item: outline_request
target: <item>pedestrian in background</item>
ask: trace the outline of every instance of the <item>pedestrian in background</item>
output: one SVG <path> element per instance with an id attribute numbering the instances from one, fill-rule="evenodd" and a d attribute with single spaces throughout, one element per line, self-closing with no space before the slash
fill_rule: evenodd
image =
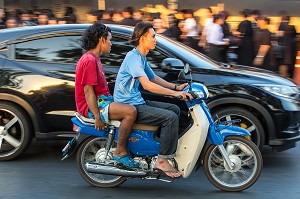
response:
<path id="1" fill-rule="evenodd" d="M 18 21 L 16 17 L 9 17 L 6 21 L 6 28 L 14 28 L 19 27 L 19 25 Z"/>
<path id="2" fill-rule="evenodd" d="M 254 44 L 254 52 L 255 58 L 253 64 L 255 66 L 264 69 L 273 71 L 277 71 L 276 70 L 275 68 L 271 66 L 271 59 L 270 55 L 271 41 L 271 34 L 267 27 L 270 22 L 269 18 L 265 16 L 262 16 L 258 18 L 257 23 L 259 30 L 254 31 L 254 36 L 253 40 Z"/>
<path id="3" fill-rule="evenodd" d="M 163 26 L 163 22 L 161 18 L 159 17 L 155 18 L 153 20 L 153 27 L 156 33 L 161 34 L 165 32 L 166 30 L 167 29 Z"/>
<path id="4" fill-rule="evenodd" d="M 182 35 L 181 29 L 179 27 L 179 20 L 173 15 L 175 14 L 170 14 L 170 16 L 169 14 L 167 18 L 169 26 L 169 28 L 162 34 L 173 40 L 177 41 L 181 41 L 180 38 L 181 33 Z"/>
<path id="5" fill-rule="evenodd" d="M 278 37 L 278 44 L 280 52 L 277 52 L 281 54 L 278 60 L 279 64 L 278 69 L 279 74 L 280 74 L 285 77 L 292 77 L 293 75 L 294 68 L 296 57 L 296 38 L 297 34 L 296 31 L 295 26 L 289 24 L 290 22 L 290 17 L 286 15 L 282 17 L 282 22 L 280 23 L 277 35 Z"/>
<path id="6" fill-rule="evenodd" d="M 251 11 L 248 9 L 246 9 L 241 12 L 241 13 L 244 19 L 238 26 L 237 31 L 233 31 L 233 35 L 235 35 L 237 37 L 241 38 L 241 46 L 239 46 L 237 53 L 238 54 L 238 58 L 237 63 L 241 65 L 252 66 L 253 62 L 253 31 L 252 24 L 250 20 L 251 15 Z"/>
<path id="7" fill-rule="evenodd" d="M 198 45 L 197 45 L 199 41 L 198 38 L 198 25 L 194 16 L 193 11 L 192 9 L 186 9 L 184 13 L 184 19 L 185 17 L 184 25 L 182 30 L 184 37 L 182 37 L 182 39 L 186 39 L 186 45 L 198 51 L 200 51 L 200 49 Z"/>
<path id="8" fill-rule="evenodd" d="M 37 18 L 37 25 L 48 25 L 49 18 L 47 14 L 43 12 L 39 14 Z"/>
<path id="9" fill-rule="evenodd" d="M 209 28 L 207 32 L 207 36 L 206 36 L 209 49 L 209 57 L 216 61 L 226 63 L 226 48 L 229 44 L 229 42 L 223 40 L 224 38 L 223 30 L 221 26 L 224 22 L 224 19 L 222 15 L 218 14 L 214 15 L 213 23 Z"/>
<path id="10" fill-rule="evenodd" d="M 72 24 L 77 23 L 77 18 L 74 12 L 74 8 L 72 7 L 66 7 L 66 11 L 65 12 L 64 17 L 67 23 L 68 24 Z"/>
<path id="11" fill-rule="evenodd" d="M 102 18 L 98 21 L 104 24 L 112 24 L 116 23 L 112 20 L 113 13 L 110 11 L 104 11 L 102 14 Z"/>
<path id="12" fill-rule="evenodd" d="M 206 17 L 203 30 L 202 31 L 201 38 L 198 44 L 199 47 L 203 49 L 203 53 L 204 51 L 207 55 L 209 53 L 208 51 L 209 49 L 207 43 L 207 32 L 209 28 L 213 23 L 213 18 L 214 20 L 212 9 L 209 7 L 205 9 L 205 13 Z"/>
<path id="13" fill-rule="evenodd" d="M 97 10 L 90 10 L 90 11 L 86 13 L 86 18 L 88 22 L 88 23 L 92 23 L 96 22 L 101 19 L 102 15 L 101 11 Z"/>
<path id="14" fill-rule="evenodd" d="M 122 15 L 124 19 L 120 22 L 121 25 L 134 26 L 139 22 L 133 18 L 134 8 L 132 7 L 127 7 L 123 10 Z"/>
<path id="15" fill-rule="evenodd" d="M 5 12 L 4 8 L 1 8 L 0 6 L 0 29 L 5 29 L 6 28 L 5 13 Z"/>
<path id="16" fill-rule="evenodd" d="M 36 24 L 32 21 L 32 17 L 31 16 L 32 12 L 28 10 L 24 9 L 25 10 L 22 10 L 20 15 L 21 21 L 21 22 L 23 25 L 24 26 L 35 26 L 38 24 Z"/>

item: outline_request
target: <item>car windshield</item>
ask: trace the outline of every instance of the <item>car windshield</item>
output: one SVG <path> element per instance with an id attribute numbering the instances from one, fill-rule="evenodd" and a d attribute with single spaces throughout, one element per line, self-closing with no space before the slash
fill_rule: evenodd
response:
<path id="1" fill-rule="evenodd" d="M 167 49 L 177 56 L 179 59 L 184 60 L 193 66 L 193 67 L 215 69 L 220 67 L 220 66 L 219 62 L 217 62 L 206 56 L 196 51 L 189 47 L 178 42 L 176 42 L 162 35 L 160 35 L 156 37 L 159 44 L 160 42 L 160 46 Z"/>

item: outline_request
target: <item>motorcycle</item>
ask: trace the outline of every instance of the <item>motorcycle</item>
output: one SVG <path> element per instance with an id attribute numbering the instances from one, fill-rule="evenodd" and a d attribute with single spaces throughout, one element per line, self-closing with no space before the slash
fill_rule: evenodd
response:
<path id="1" fill-rule="evenodd" d="M 205 174 L 210 182 L 218 188 L 225 191 L 242 191 L 252 186 L 258 179 L 261 173 L 262 167 L 262 156 L 257 146 L 249 139 L 250 134 L 247 130 L 233 125 L 239 121 L 220 122 L 220 120 L 214 120 L 204 100 L 208 98 L 208 90 L 204 85 L 197 83 L 193 83 L 191 79 L 188 87 L 184 90 L 190 93 L 195 98 L 186 102 L 188 108 L 191 121 L 190 125 L 180 134 L 175 159 L 169 161 L 172 166 L 181 172 L 183 178 L 188 178 L 193 170 L 197 171 L 203 164 Z M 103 130 L 96 130 L 94 127 L 94 120 L 75 113 L 75 117 L 72 118 L 73 128 L 77 135 L 66 145 L 62 151 L 63 156 L 62 160 L 70 156 L 77 150 L 76 161 L 78 170 L 83 179 L 92 185 L 98 187 L 115 187 L 120 185 L 130 178 L 153 179 L 172 183 L 173 179 L 164 175 L 158 170 L 154 168 L 159 149 L 159 127 L 140 124 L 135 124 L 133 128 L 127 143 L 128 149 L 132 155 L 135 162 L 139 163 L 139 168 L 128 168 L 111 158 L 116 147 L 118 134 L 119 121 L 111 121 L 111 124 Z M 184 72 L 186 74 L 190 71 L 189 67 L 185 67 Z"/>

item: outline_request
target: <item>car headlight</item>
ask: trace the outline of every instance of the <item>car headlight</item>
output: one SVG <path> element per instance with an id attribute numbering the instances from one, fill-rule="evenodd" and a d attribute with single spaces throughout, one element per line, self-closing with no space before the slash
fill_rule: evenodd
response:
<path id="1" fill-rule="evenodd" d="M 299 99 L 298 98 L 300 94 L 300 87 L 294 86 L 276 85 L 254 85 L 261 88 L 266 91 L 279 96 L 291 98 L 295 99 Z"/>

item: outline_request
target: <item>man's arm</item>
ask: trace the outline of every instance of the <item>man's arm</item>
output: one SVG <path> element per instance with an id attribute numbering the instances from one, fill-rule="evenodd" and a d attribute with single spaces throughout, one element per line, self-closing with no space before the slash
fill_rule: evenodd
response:
<path id="1" fill-rule="evenodd" d="M 139 76 L 138 79 L 145 90 L 146 90 L 153 93 L 165 95 L 175 96 L 175 97 L 180 95 L 180 94 L 173 90 L 171 90 L 171 83 L 161 81 L 163 82 L 160 82 L 167 85 L 167 86 L 163 86 L 159 84 L 152 82 L 147 78 L 149 77 L 143 76 Z M 173 88 L 175 87 L 173 84 Z M 156 76 L 154 79 L 157 78 Z M 167 87 L 168 85 L 170 87 Z"/>
<path id="2" fill-rule="evenodd" d="M 192 95 L 189 93 L 181 91 L 175 91 L 168 88 L 166 88 L 160 85 L 150 81 L 147 76 L 139 76 L 138 79 L 145 90 L 146 90 L 153 93 L 163 95 L 167 95 L 177 97 L 182 96 L 182 100 L 187 101 L 189 97 L 189 99 L 193 99 Z M 172 85 L 172 86 L 176 87 L 174 85 L 163 80 L 161 83 L 165 84 L 168 86 Z"/>
<path id="3" fill-rule="evenodd" d="M 101 119 L 100 118 L 100 113 L 97 104 L 97 98 L 95 94 L 94 89 L 92 85 L 86 85 L 84 86 L 84 90 L 86 101 L 87 103 L 89 108 L 93 114 L 95 118 L 95 128 L 99 130 L 103 130 L 105 125 Z"/>
<path id="4" fill-rule="evenodd" d="M 151 82 L 155 82 L 154 83 L 159 85 L 165 88 L 172 89 L 170 90 L 175 90 L 175 84 L 170 83 L 166 81 L 158 76 L 155 76 L 151 81 Z"/>

